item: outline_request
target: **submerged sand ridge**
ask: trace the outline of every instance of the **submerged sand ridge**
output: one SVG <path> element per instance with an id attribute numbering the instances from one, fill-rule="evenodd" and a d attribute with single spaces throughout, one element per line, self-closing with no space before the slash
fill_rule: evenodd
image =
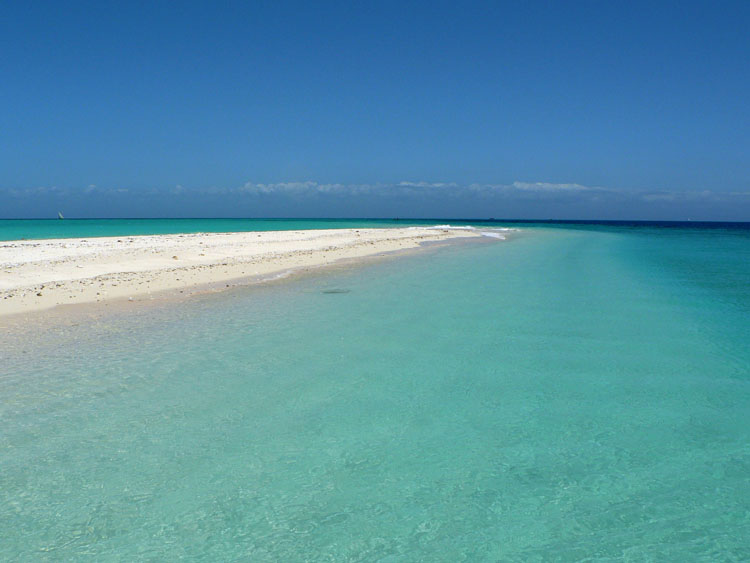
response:
<path id="1" fill-rule="evenodd" d="M 466 229 L 409 227 L 381 229 L 346 229 L 225 233 L 209 233 L 67 239 L 10 241 L 0 242 L 0 316 L 46 309 L 64 304 L 75 304 L 127 298 L 148 298 L 152 293 L 190 288 L 256 276 L 263 277 L 290 270 L 324 266 L 343 259 L 362 258 L 387 252 L 415 248 L 425 242 L 435 242 L 458 237 L 479 237 L 481 232 Z"/>

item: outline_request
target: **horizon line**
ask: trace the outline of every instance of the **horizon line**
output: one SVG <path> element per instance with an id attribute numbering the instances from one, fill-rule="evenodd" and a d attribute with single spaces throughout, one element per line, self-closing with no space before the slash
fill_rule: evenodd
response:
<path id="1" fill-rule="evenodd" d="M 423 221 L 500 222 L 543 223 L 705 223 L 728 224 L 750 224 L 750 220 L 715 220 L 671 219 L 667 220 L 655 219 L 563 219 L 549 218 L 545 219 L 533 218 L 497 218 L 459 217 L 318 217 L 303 216 L 293 217 L 66 217 L 62 219 L 46 216 L 44 217 L 0 217 L 2 221 L 46 220 L 55 221 L 117 220 L 225 220 L 280 221 L 287 220 L 348 221 Z"/>

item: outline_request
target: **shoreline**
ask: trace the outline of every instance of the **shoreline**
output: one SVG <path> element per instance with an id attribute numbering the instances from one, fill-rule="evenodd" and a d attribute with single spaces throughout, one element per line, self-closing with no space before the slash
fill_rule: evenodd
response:
<path id="1" fill-rule="evenodd" d="M 438 226 L 377 229 L 347 229 L 158 235 L 80 239 L 49 239 L 0 242 L 0 318 L 9 319 L 72 305 L 94 305 L 122 301 L 153 301 L 167 294 L 202 293 L 221 290 L 239 284 L 258 283 L 336 264 L 402 251 L 418 249 L 425 244 L 447 242 L 451 239 L 476 240 L 484 238 L 482 232 L 472 229 Z M 503 238 L 495 232 L 490 234 L 494 239 Z"/>

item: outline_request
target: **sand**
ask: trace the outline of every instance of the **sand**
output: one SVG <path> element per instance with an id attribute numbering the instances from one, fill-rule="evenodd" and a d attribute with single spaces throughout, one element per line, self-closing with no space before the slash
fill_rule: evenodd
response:
<path id="1" fill-rule="evenodd" d="M 245 279 L 269 279 L 277 275 L 325 266 L 347 259 L 355 259 L 418 247 L 422 244 L 456 238 L 482 236 L 478 231 L 445 228 L 346 229 L 228 233 L 209 233 L 43 240 L 0 241 L 0 316 L 40 311 L 58 306 L 119 300 L 153 299 L 154 295 L 220 285 Z"/>

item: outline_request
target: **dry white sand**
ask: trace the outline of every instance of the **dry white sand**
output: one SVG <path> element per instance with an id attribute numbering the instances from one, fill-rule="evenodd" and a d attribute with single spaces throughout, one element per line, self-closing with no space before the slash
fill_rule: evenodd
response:
<path id="1" fill-rule="evenodd" d="M 282 272 L 302 270 L 323 266 L 345 259 L 359 258 L 418 247 L 421 243 L 446 240 L 451 238 L 482 236 L 476 231 L 445 228 L 390 228 L 386 229 L 351 229 L 131 236 L 82 239 L 30 240 L 0 242 L 0 316 L 42 310 L 61 305 L 88 303 L 117 299 L 149 299 L 158 292 L 178 291 L 255 277 L 266 278 Z"/>

